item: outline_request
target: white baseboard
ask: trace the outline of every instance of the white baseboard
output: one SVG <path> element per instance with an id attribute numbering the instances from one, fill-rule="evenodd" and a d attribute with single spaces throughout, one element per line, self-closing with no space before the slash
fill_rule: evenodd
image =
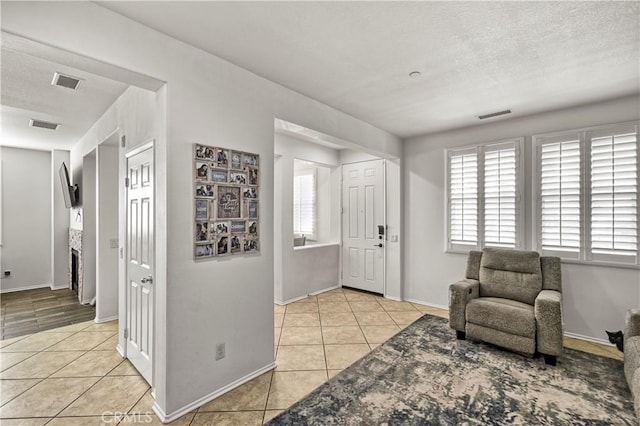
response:
<path id="1" fill-rule="evenodd" d="M 55 286 L 51 285 L 50 288 L 52 290 L 70 289 L 70 286 L 68 285 Z"/>
<path id="2" fill-rule="evenodd" d="M 430 302 L 421 301 L 416 299 L 406 298 L 405 301 L 432 307 L 440 309 L 448 310 L 449 308 L 448 306 L 444 305 L 435 304 Z"/>
<path id="3" fill-rule="evenodd" d="M 99 318 L 97 316 L 94 320 L 95 323 L 103 323 L 112 321 L 120 319 L 118 314 L 115 315 L 105 318 Z"/>
<path id="4" fill-rule="evenodd" d="M 311 296 L 319 294 L 336 289 L 342 287 L 339 285 L 335 286 L 334 286 L 326 288 L 310 293 L 307 295 L 305 295 L 297 297 L 284 301 L 274 300 L 274 303 L 278 305 L 285 305 L 301 300 L 305 299 L 309 296 Z"/>
<path id="5" fill-rule="evenodd" d="M 125 358 L 125 354 L 123 348 L 122 348 L 119 343 L 116 347 L 116 351 L 119 353 L 122 358 Z"/>
<path id="6" fill-rule="evenodd" d="M 169 414 L 164 413 L 155 401 L 152 408 L 162 423 L 168 423 L 173 421 L 193 410 L 230 391 L 262 374 L 275 368 L 277 363 L 273 362 L 259 369 L 205 396 Z"/>
<path id="7" fill-rule="evenodd" d="M 388 295 L 384 295 L 384 298 L 391 300 L 400 302 L 405 301 L 401 298 L 397 297 Z"/>
<path id="8" fill-rule="evenodd" d="M 615 348 L 616 346 L 605 339 L 601 339 L 582 335 L 574 333 L 566 332 L 565 331 L 564 336 L 580 340 L 596 343 L 601 344 Z"/>
<path id="9" fill-rule="evenodd" d="M 273 302 L 279 305 L 285 305 L 301 300 L 305 299 L 309 296 L 306 295 L 301 296 L 297 297 L 284 301 L 279 301 L 277 300 Z"/>
<path id="10" fill-rule="evenodd" d="M 0 294 L 3 293 L 8 293 L 27 290 L 37 289 L 42 288 L 51 287 L 51 284 L 47 283 L 49 284 L 42 284 L 30 286 L 26 286 L 17 288 L 4 289 L 0 290 Z"/>
<path id="11" fill-rule="evenodd" d="M 337 286 L 333 286 L 326 288 L 310 293 L 308 294 L 311 295 L 316 295 L 330 291 L 336 289 L 341 288 L 341 285 L 335 285 Z"/>

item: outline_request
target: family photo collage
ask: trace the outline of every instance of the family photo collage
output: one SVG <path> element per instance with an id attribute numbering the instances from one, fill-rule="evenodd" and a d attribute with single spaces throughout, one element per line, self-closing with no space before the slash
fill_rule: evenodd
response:
<path id="1" fill-rule="evenodd" d="M 225 148 L 194 144 L 194 258 L 198 259 L 239 254 L 254 253 L 259 252 L 259 232 L 258 228 L 259 208 L 259 155 Z"/>

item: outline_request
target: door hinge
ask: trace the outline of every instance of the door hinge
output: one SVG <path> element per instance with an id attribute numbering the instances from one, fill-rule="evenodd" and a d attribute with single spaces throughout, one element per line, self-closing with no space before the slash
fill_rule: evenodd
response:
<path id="1" fill-rule="evenodd" d="M 124 338 L 127 339 L 128 337 L 128 330 L 126 327 L 124 330 Z"/>
<path id="2" fill-rule="evenodd" d="M 125 180 L 125 187 L 128 188 L 129 186 L 129 177 L 126 177 Z"/>

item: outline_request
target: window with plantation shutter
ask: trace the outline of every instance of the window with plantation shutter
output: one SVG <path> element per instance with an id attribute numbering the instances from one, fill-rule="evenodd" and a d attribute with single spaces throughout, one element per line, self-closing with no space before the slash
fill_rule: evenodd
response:
<path id="1" fill-rule="evenodd" d="M 595 132 L 587 135 L 590 142 L 591 157 L 590 165 L 591 207 L 590 211 L 591 253 L 593 259 L 606 260 L 616 260 L 612 257 L 625 257 L 634 258 L 638 252 L 638 203 L 638 186 L 637 135 L 634 129 L 621 129 L 616 132 Z"/>
<path id="2" fill-rule="evenodd" d="M 316 173 L 314 168 L 310 170 L 295 171 L 294 176 L 294 194 L 293 198 L 294 212 L 294 234 L 303 234 L 309 239 L 316 240 Z"/>
<path id="3" fill-rule="evenodd" d="M 517 190 L 518 186 L 517 166 L 519 153 L 514 143 L 485 147 L 484 154 L 484 241 L 486 246 L 514 248 L 517 243 L 517 226 L 519 207 Z"/>
<path id="4" fill-rule="evenodd" d="M 459 152 L 450 152 L 449 159 L 449 243 L 451 248 L 457 245 L 470 246 L 476 246 L 478 241 L 478 162 L 476 149 Z"/>
<path id="5" fill-rule="evenodd" d="M 447 166 L 448 198 L 447 202 L 448 238 L 447 251 L 464 251 L 481 249 L 485 246 L 512 248 L 522 248 L 523 200 L 521 196 L 523 179 L 522 180 L 521 152 L 524 138 L 519 139 L 480 145 L 447 151 L 448 162 Z"/>
<path id="6" fill-rule="evenodd" d="M 536 214 L 538 250 L 547 255 L 553 255 L 584 262 L 604 262 L 612 264 L 640 265 L 638 237 L 638 122 L 627 124 L 604 126 L 552 135 L 534 136 L 534 144 L 537 149 Z"/>
<path id="7" fill-rule="evenodd" d="M 543 141 L 540 147 L 540 183 L 539 200 L 540 204 L 541 248 L 542 252 L 551 252 L 558 251 L 575 253 L 575 255 L 565 255 L 577 257 L 581 246 L 581 197 L 580 193 L 581 181 L 581 161 L 579 136 L 575 134 Z"/>

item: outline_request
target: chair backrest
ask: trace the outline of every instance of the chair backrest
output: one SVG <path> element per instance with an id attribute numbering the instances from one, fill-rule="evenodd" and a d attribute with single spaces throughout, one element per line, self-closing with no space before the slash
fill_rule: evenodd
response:
<path id="1" fill-rule="evenodd" d="M 505 249 L 485 248 L 482 253 L 479 270 L 480 292 L 480 297 L 497 297 L 514 300 L 533 305 L 538 294 L 543 289 L 541 264 L 539 252 L 531 251 L 509 250 Z"/>

